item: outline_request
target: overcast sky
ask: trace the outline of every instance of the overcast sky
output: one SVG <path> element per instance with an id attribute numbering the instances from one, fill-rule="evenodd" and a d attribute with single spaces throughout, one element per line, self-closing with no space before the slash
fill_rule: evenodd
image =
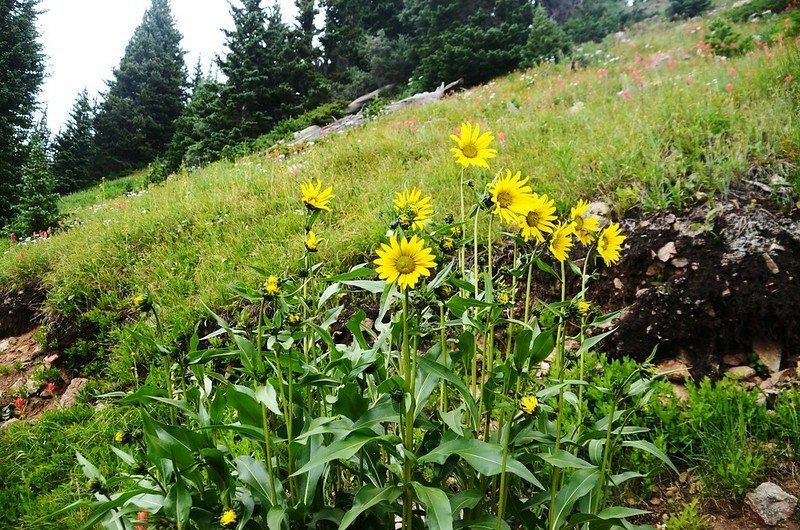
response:
<path id="1" fill-rule="evenodd" d="M 39 99 L 48 109 L 48 122 L 53 134 L 58 131 L 66 119 L 78 93 L 86 87 L 93 98 L 106 88 L 105 81 L 112 77 L 112 69 L 118 65 L 135 28 L 140 24 L 144 12 L 150 4 L 150 0 L 42 0 L 39 6 L 43 12 L 38 18 L 40 37 L 46 57 L 46 76 Z M 185 57 L 190 75 L 199 56 L 206 71 L 214 56 L 224 52 L 224 37 L 221 28 L 231 29 L 233 25 L 230 17 L 228 0 L 171 0 L 172 11 L 179 31 L 183 36 L 182 47 L 187 53 Z M 295 10 L 293 0 L 279 0 L 285 19 L 293 20 Z M 262 6 L 269 6 L 273 0 L 262 0 Z"/>

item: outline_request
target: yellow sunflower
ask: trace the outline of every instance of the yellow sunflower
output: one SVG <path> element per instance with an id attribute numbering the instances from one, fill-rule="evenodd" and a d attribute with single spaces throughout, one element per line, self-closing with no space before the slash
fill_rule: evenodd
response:
<path id="1" fill-rule="evenodd" d="M 520 401 L 520 409 L 527 414 L 531 415 L 535 413 L 538 408 L 539 404 L 538 399 L 532 395 L 524 396 Z"/>
<path id="2" fill-rule="evenodd" d="M 475 124 L 474 128 L 470 122 L 464 122 L 461 126 L 460 135 L 451 135 L 451 139 L 456 142 L 457 146 L 450 149 L 457 162 L 466 168 L 472 166 L 489 168 L 487 159 L 496 157 L 497 151 L 488 147 L 495 137 L 487 132 L 480 134 L 480 124 Z"/>
<path id="3" fill-rule="evenodd" d="M 534 237 L 538 243 L 544 242 L 544 233 L 548 233 L 552 232 L 554 225 L 553 221 L 556 219 L 555 212 L 554 200 L 549 198 L 546 194 L 539 195 L 534 192 L 533 197 L 532 205 L 529 211 L 520 217 L 517 222 L 521 226 L 523 238 L 527 241 L 530 237 Z"/>
<path id="4" fill-rule="evenodd" d="M 280 292 L 279 279 L 273 275 L 268 277 L 264 284 L 264 289 L 266 294 L 271 297 L 276 297 Z"/>
<path id="5" fill-rule="evenodd" d="M 305 245 L 306 249 L 310 252 L 317 252 L 319 243 L 323 242 L 325 238 L 317 238 L 313 231 L 308 231 L 307 237 L 305 241 Z"/>
<path id="6" fill-rule="evenodd" d="M 429 276 L 431 271 L 436 265 L 430 248 L 425 247 L 425 241 L 414 236 L 409 240 L 404 237 L 399 241 L 392 235 L 389 240 L 389 245 L 383 243 L 377 251 L 378 259 L 373 261 L 378 266 L 377 271 L 380 278 L 390 282 L 397 281 L 401 289 L 414 288 L 421 276 Z"/>
<path id="7" fill-rule="evenodd" d="M 234 510 L 228 509 L 220 516 L 219 521 L 220 525 L 224 528 L 230 528 L 236 523 L 237 519 L 237 515 Z"/>
<path id="8" fill-rule="evenodd" d="M 404 229 L 411 228 L 414 230 L 423 230 L 426 225 L 430 223 L 433 210 L 430 204 L 431 196 L 422 196 L 422 191 L 413 186 L 410 190 L 395 193 L 394 203 L 394 207 L 398 215 L 398 220 Z"/>
<path id="9" fill-rule="evenodd" d="M 577 302 L 577 306 L 578 312 L 580 316 L 584 317 L 588 316 L 591 310 L 591 304 L 585 300 L 582 299 Z"/>
<path id="10" fill-rule="evenodd" d="M 494 205 L 493 211 L 499 215 L 501 219 L 508 223 L 512 223 L 518 221 L 519 217 L 530 211 L 534 203 L 534 198 L 531 187 L 526 185 L 529 179 L 529 177 L 521 178 L 521 171 L 513 175 L 510 170 L 506 170 L 506 175 L 503 177 L 499 176 L 493 182 L 488 185 L 488 189 L 491 194 L 491 200 Z"/>
<path id="11" fill-rule="evenodd" d="M 582 199 L 580 199 L 575 207 L 571 208 L 570 220 L 575 224 L 575 229 L 574 233 L 576 237 L 584 246 L 588 246 L 593 242 L 594 234 L 600 230 L 599 219 L 595 217 L 591 217 L 585 216 L 590 204 Z"/>
<path id="12" fill-rule="evenodd" d="M 600 233 L 597 243 L 597 248 L 598 252 L 607 266 L 620 260 L 620 252 L 622 244 L 627 237 L 622 234 L 619 223 L 612 223 Z"/>
<path id="13" fill-rule="evenodd" d="M 322 184 L 318 179 L 316 185 L 310 180 L 305 181 L 307 182 L 301 184 L 302 201 L 309 210 L 323 210 L 330 211 L 328 204 L 333 196 L 332 191 L 332 187 L 330 186 L 323 190 L 322 188 Z"/>
<path id="14" fill-rule="evenodd" d="M 570 250 L 573 244 L 571 236 L 574 234 L 574 223 L 569 223 L 565 224 L 560 222 L 554 228 L 551 236 L 549 248 L 554 257 L 559 261 L 563 262 L 567 257 Z"/>

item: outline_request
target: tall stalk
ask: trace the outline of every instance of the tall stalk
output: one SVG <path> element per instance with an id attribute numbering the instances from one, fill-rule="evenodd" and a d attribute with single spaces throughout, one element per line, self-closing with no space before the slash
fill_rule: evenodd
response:
<path id="1" fill-rule="evenodd" d="M 563 382 L 564 366 L 564 345 L 566 338 L 566 327 L 562 308 L 562 313 L 559 317 L 559 321 L 557 333 L 557 345 L 556 356 L 554 364 L 557 374 L 557 381 L 560 386 L 557 404 L 557 409 L 556 432 L 554 450 L 556 452 L 560 450 L 562 438 L 563 424 L 564 392 Z M 548 516 L 549 521 L 548 525 L 550 530 L 555 530 L 556 519 L 554 516 L 556 497 L 561 481 L 561 468 L 554 466 L 552 474 L 550 508 Z M 566 300 L 566 286 L 565 265 L 564 261 L 561 261 L 561 306 Z"/>
<path id="2" fill-rule="evenodd" d="M 409 345 L 408 317 L 409 303 L 409 291 L 405 290 L 403 299 L 402 322 L 403 327 L 401 353 L 401 372 L 405 385 L 403 402 L 405 406 L 403 437 L 403 445 L 407 454 L 403 461 L 403 473 L 405 485 L 404 494 L 403 517 L 402 524 L 403 530 L 411 530 L 413 514 L 413 493 L 410 485 L 412 478 L 412 462 L 407 456 L 413 452 L 413 417 L 414 411 L 412 378 L 411 371 L 411 357 Z"/>

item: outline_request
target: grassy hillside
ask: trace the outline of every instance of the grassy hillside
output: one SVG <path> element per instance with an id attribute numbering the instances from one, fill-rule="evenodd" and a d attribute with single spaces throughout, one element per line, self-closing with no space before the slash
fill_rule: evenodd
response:
<path id="1" fill-rule="evenodd" d="M 562 207 L 581 197 L 604 199 L 620 213 L 633 206 L 661 209 L 686 205 L 700 194 L 723 194 L 733 181 L 755 174 L 778 174 L 800 186 L 797 162 L 800 145 L 800 59 L 794 42 L 772 42 L 747 55 L 726 60 L 710 56 L 701 45 L 706 21 L 645 25 L 627 32 L 624 37 L 583 48 L 584 65 L 574 70 L 567 65 L 546 65 L 514 74 L 431 105 L 409 109 L 291 153 L 278 150 L 232 162 L 221 162 L 171 179 L 134 196 L 116 195 L 126 189 L 91 191 L 64 200 L 63 206 L 72 212 L 73 230 L 28 246 L 11 244 L 0 259 L 0 290 L 12 295 L 32 285 L 45 294 L 44 311 L 53 325 L 49 332 L 56 341 L 67 325 L 83 338 L 64 352 L 67 362 L 93 376 L 102 390 L 134 385 L 134 374 L 156 358 L 131 331 L 153 333 L 132 305 L 135 295 L 149 293 L 158 308 L 169 341 L 186 339 L 198 320 L 207 316 L 202 304 L 223 311 L 234 310 L 229 283 L 254 283 L 258 277 L 249 264 L 283 276 L 297 271 L 302 254 L 304 213 L 299 204 L 299 183 L 315 178 L 334 186 L 333 212 L 316 227 L 325 241 L 319 254 L 330 272 L 369 259 L 386 225 L 393 192 L 415 184 L 432 195 L 437 218 L 457 212 L 459 170 L 451 158 L 449 137 L 463 120 L 478 122 L 497 136 L 498 158 L 492 162 L 493 171 L 515 162 L 513 168 L 531 176 L 535 190 L 553 195 Z M 71 450 L 80 448 L 95 460 L 103 460 L 104 444 L 77 436 L 61 446 L 62 459 L 44 480 L 55 486 L 58 474 L 75 471 Z M 0 437 L 1 451 L 42 445 L 41 428 L 18 427 Z M 29 522 L 72 497 L 75 488 L 62 482 L 60 488 L 42 495 L 26 516 Z M 765 44 L 784 27 L 781 16 L 738 28 L 745 34 L 758 34 Z M 46 455 L 22 450 L 21 460 L 0 459 L 0 470 L 33 466 Z M 126 420 L 120 413 L 104 412 L 107 433 Z M 494 176 L 492 171 L 469 171 L 479 190 Z M 21 489 L 4 501 L 33 502 Z M 25 480 L 21 471 L 8 471 L 6 481 Z"/>

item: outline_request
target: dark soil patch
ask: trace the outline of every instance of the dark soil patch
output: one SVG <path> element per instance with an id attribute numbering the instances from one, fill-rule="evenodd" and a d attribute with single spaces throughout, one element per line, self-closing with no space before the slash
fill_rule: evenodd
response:
<path id="1" fill-rule="evenodd" d="M 782 213 L 766 192 L 752 188 L 740 188 L 731 191 L 727 198 L 711 202 L 704 201 L 683 212 L 669 212 L 629 217 L 621 221 L 628 237 L 622 259 L 617 266 L 603 269 L 589 296 L 608 310 L 625 308 L 617 323 L 618 331 L 603 342 L 604 351 L 643 360 L 658 345 L 658 357 L 687 356 L 696 376 L 716 372 L 724 354 L 752 354 L 754 341 L 776 344 L 783 351 L 783 367 L 793 366 L 800 353 L 800 313 L 796 310 L 800 296 L 800 212 Z"/>

